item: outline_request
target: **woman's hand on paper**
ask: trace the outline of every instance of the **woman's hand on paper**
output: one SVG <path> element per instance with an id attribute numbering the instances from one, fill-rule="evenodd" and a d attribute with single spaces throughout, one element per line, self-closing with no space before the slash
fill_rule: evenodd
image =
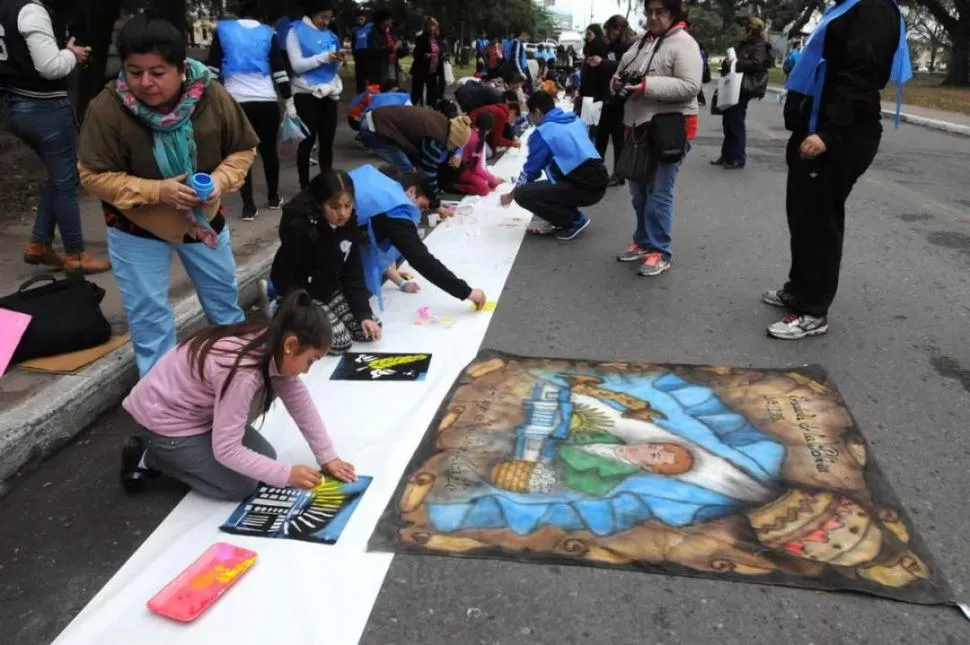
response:
<path id="1" fill-rule="evenodd" d="M 352 482 L 357 481 L 357 476 L 353 465 L 338 458 L 322 466 L 324 472 L 343 482 Z"/>
<path id="2" fill-rule="evenodd" d="M 500 203 L 503 207 L 507 207 L 511 205 L 514 200 L 514 191 L 501 195 L 500 199 Z"/>
<path id="3" fill-rule="evenodd" d="M 287 484 L 290 486 L 308 490 L 313 488 L 321 483 L 322 477 L 318 470 L 307 466 L 301 466 L 297 465 L 291 467 L 290 473 Z"/>

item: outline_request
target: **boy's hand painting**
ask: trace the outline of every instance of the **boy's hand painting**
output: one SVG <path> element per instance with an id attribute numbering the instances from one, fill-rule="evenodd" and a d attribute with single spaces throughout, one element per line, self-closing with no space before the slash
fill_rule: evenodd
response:
<path id="1" fill-rule="evenodd" d="M 512 191 L 508 193 L 504 194 L 500 198 L 500 202 L 501 206 L 506 207 L 510 206 L 514 199 L 514 195 Z"/>

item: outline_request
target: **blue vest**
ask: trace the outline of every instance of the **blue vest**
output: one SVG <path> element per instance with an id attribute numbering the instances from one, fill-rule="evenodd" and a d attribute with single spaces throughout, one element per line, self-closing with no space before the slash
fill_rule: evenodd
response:
<path id="1" fill-rule="evenodd" d="M 301 21 L 292 27 L 297 31 L 302 55 L 308 58 L 326 52 L 335 52 L 340 48 L 340 43 L 336 35 L 330 29 L 319 30 Z M 302 74 L 310 85 L 323 85 L 331 82 L 336 74 L 337 64 L 327 63 Z"/>
<path id="2" fill-rule="evenodd" d="M 410 94 L 403 92 L 385 92 L 373 96 L 369 104 L 364 110 L 364 114 L 379 108 L 389 106 L 401 106 L 410 103 Z"/>
<path id="3" fill-rule="evenodd" d="M 217 22 L 216 29 L 223 52 L 221 74 L 224 79 L 234 75 L 259 74 L 265 77 L 270 76 L 271 70 L 269 57 L 274 35 L 273 29 L 266 25 L 250 28 L 243 26 L 236 20 L 221 20 Z"/>
<path id="4" fill-rule="evenodd" d="M 476 42 L 476 50 L 479 55 L 483 55 L 489 43 L 488 39 L 478 39 Z"/>
<path id="5" fill-rule="evenodd" d="M 502 40 L 502 48 L 503 54 L 506 60 L 510 59 L 512 52 L 512 46 L 513 40 L 507 38 Z"/>
<path id="6" fill-rule="evenodd" d="M 536 130 L 552 151 L 554 161 L 563 175 L 567 175 L 589 159 L 602 159 L 590 139 L 586 126 L 579 117 L 574 114 L 572 119 L 568 122 L 554 122 L 548 119 L 550 112 Z M 552 173 L 547 170 L 547 176 L 552 177 Z"/>
<path id="7" fill-rule="evenodd" d="M 353 34 L 353 49 L 356 50 L 366 49 L 368 46 L 368 37 L 373 28 L 373 23 L 369 22 L 354 29 Z"/>
<path id="8" fill-rule="evenodd" d="M 417 226 L 420 222 L 421 212 L 411 201 L 400 184 L 371 165 L 367 164 L 348 172 L 354 184 L 355 196 L 355 206 L 358 224 L 362 228 L 366 228 L 370 244 L 360 246 L 365 283 L 369 291 L 377 297 L 379 307 L 383 311 L 382 285 L 384 271 L 400 258 L 400 253 L 389 241 L 384 240 L 379 243 L 373 231 L 371 218 L 382 213 L 391 218 L 410 220 Z"/>
<path id="9" fill-rule="evenodd" d="M 812 97 L 813 100 L 809 125 L 809 133 L 816 133 L 818 125 L 818 120 L 827 72 L 827 62 L 824 56 L 825 37 L 827 28 L 831 23 L 855 7 L 862 0 L 845 0 L 840 4 L 834 5 L 826 10 L 821 21 L 802 48 L 802 53 L 799 57 L 785 85 L 786 89 Z M 899 45 L 894 57 L 890 80 L 897 83 L 897 103 L 894 124 L 898 129 L 902 102 L 902 86 L 912 78 L 912 67 L 907 43 L 905 22 L 901 15 Z"/>

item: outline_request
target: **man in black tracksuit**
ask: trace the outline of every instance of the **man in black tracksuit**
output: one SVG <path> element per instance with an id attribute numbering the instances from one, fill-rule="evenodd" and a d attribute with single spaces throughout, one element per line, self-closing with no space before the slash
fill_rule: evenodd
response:
<path id="1" fill-rule="evenodd" d="M 786 126 L 792 133 L 786 152 L 788 168 L 786 208 L 791 240 L 792 259 L 789 280 L 783 289 L 769 291 L 762 296 L 766 303 L 788 309 L 793 313 L 767 329 L 770 336 L 782 339 L 797 339 L 826 333 L 828 329 L 827 314 L 838 287 L 844 235 L 845 203 L 854 185 L 875 159 L 882 133 L 880 92 L 890 80 L 894 57 L 900 44 L 900 11 L 892 0 L 861 0 L 857 5 L 827 25 L 823 57 L 827 60 L 827 73 L 821 101 L 816 134 L 808 134 L 812 99 L 804 94 L 789 92 L 785 108 Z"/>

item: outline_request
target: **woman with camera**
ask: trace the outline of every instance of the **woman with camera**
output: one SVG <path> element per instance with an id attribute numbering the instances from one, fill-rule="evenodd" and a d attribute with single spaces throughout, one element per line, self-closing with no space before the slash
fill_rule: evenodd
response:
<path id="1" fill-rule="evenodd" d="M 626 141 L 618 170 L 629 179 L 636 224 L 632 243 L 616 258 L 622 262 L 641 262 L 640 276 L 658 276 L 671 268 L 671 235 L 674 207 L 674 191 L 677 174 L 697 130 L 698 96 L 701 87 L 702 67 L 699 45 L 687 31 L 686 12 L 683 0 L 648 0 L 646 7 L 648 33 L 624 55 L 612 80 L 615 101 L 625 101 L 623 120 L 626 130 Z M 629 146 L 633 138 L 648 145 Z"/>

